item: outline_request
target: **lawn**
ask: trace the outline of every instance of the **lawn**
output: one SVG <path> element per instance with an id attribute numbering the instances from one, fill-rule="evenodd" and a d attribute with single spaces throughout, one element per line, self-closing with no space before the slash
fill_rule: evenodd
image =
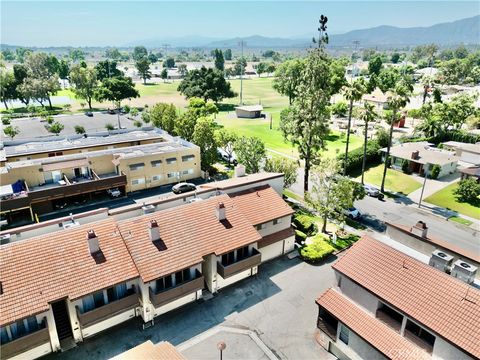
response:
<path id="1" fill-rule="evenodd" d="M 426 202 L 445 208 L 452 210 L 464 215 L 480 220 L 480 208 L 470 204 L 458 202 L 456 198 L 453 193 L 453 191 L 458 185 L 456 182 L 435 193 L 425 199 L 425 203 Z"/>
<path id="2" fill-rule="evenodd" d="M 409 175 L 403 173 L 392 169 L 387 169 L 387 175 L 385 181 L 385 189 L 396 192 L 401 193 L 406 195 L 418 189 L 422 186 L 420 182 L 417 181 Z M 381 186 L 381 183 L 383 174 L 384 164 L 379 165 L 369 169 L 365 173 L 365 182 L 379 187 Z M 356 179 L 360 180 L 360 176 Z"/>

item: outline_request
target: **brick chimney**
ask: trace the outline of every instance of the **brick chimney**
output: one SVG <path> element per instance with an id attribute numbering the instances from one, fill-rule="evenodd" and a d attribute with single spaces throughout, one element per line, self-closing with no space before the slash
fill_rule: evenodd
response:
<path id="1" fill-rule="evenodd" d="M 415 151 L 413 151 L 411 155 L 411 159 L 414 159 L 415 160 L 419 158 L 419 151 L 417 150 Z"/>
<path id="2" fill-rule="evenodd" d="M 87 233 L 87 238 L 90 254 L 94 254 L 100 251 L 99 243 L 98 238 L 94 230 L 89 230 Z"/>
<path id="3" fill-rule="evenodd" d="M 411 233 L 420 237 L 425 238 L 427 237 L 428 228 L 426 224 L 422 221 L 418 221 L 411 229 Z"/>
<path id="4" fill-rule="evenodd" d="M 220 202 L 216 207 L 216 215 L 218 220 L 221 221 L 225 220 L 226 218 L 226 210 L 225 206 L 223 202 Z"/>
<path id="5" fill-rule="evenodd" d="M 151 219 L 149 226 L 149 230 L 150 240 L 153 242 L 160 240 L 160 236 L 159 229 L 157 221 L 153 219 L 152 221 Z"/>

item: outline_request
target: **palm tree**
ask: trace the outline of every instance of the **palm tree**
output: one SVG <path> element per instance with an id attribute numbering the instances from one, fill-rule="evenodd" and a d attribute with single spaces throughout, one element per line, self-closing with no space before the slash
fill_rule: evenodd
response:
<path id="1" fill-rule="evenodd" d="M 384 168 L 381 186 L 381 192 L 384 192 L 384 187 L 385 181 L 389 160 L 390 153 L 390 149 L 392 142 L 393 131 L 393 127 L 397 119 L 397 115 L 398 111 L 405 107 L 409 100 L 409 96 L 413 90 L 413 86 L 409 83 L 403 79 L 397 83 L 394 90 L 390 94 L 387 99 L 388 108 L 392 110 L 392 117 L 390 121 L 389 141 L 387 145 L 387 152 L 386 152 Z"/>
<path id="2" fill-rule="evenodd" d="M 366 92 L 366 85 L 364 80 L 365 79 L 361 78 L 354 81 L 348 85 L 344 87 L 344 95 L 347 100 L 349 100 L 349 110 L 347 130 L 346 148 L 345 152 L 344 169 L 344 176 L 346 176 L 346 173 L 348 157 L 349 140 L 350 134 L 351 122 L 353 106 L 354 101 L 359 101 Z"/>
<path id="3" fill-rule="evenodd" d="M 378 115 L 375 111 L 375 109 L 374 105 L 367 102 L 365 102 L 364 105 L 364 110 L 361 115 L 361 119 L 363 120 L 365 125 L 364 130 L 364 140 L 363 157 L 362 168 L 361 179 L 361 183 L 364 184 L 364 175 L 366 164 L 366 156 L 368 136 L 367 137 L 368 129 L 368 123 L 374 121 Z"/>

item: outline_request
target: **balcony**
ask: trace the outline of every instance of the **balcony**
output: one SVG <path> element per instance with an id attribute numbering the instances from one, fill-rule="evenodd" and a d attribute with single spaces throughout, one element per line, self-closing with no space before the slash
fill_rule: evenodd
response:
<path id="1" fill-rule="evenodd" d="M 184 282 L 172 288 L 167 289 L 157 293 L 154 293 L 152 289 L 149 287 L 151 301 L 155 307 L 159 307 L 175 300 L 204 288 L 204 278 L 202 274 L 198 271 L 196 271 L 196 277 L 190 281 Z"/>
<path id="2" fill-rule="evenodd" d="M 49 345 L 50 341 L 49 332 L 47 327 L 44 328 L 29 334 L 22 337 L 1 345 L 1 355 L 2 359 L 6 359 L 22 353 L 29 350 L 48 343 Z"/>
<path id="3" fill-rule="evenodd" d="M 107 319 L 121 313 L 134 308 L 139 304 L 138 294 L 134 292 L 134 293 L 123 298 L 112 302 L 84 313 L 83 314 L 79 312 L 77 307 L 77 315 L 79 320 L 82 327 L 86 327 Z"/>
<path id="4" fill-rule="evenodd" d="M 259 265 L 261 262 L 261 255 L 257 249 L 253 248 L 250 255 L 243 259 L 229 265 L 223 266 L 221 262 L 217 262 L 217 271 L 220 276 L 225 279 L 243 271 Z"/>
<path id="5" fill-rule="evenodd" d="M 22 194 L 17 196 L 13 196 L 1 200 L 1 211 L 3 212 L 7 211 L 20 209 L 24 208 L 28 208 L 30 205 L 30 200 L 27 194 Z"/>
<path id="6" fill-rule="evenodd" d="M 29 191 L 28 195 L 32 203 L 52 200 L 68 196 L 104 190 L 112 188 L 125 186 L 127 184 L 126 175 L 122 174 L 121 175 L 111 174 L 99 176 L 95 174 L 92 179 L 83 179 L 77 182 L 74 182 L 68 179 L 64 180 L 65 185 L 55 184 L 50 184 L 34 188 Z"/>

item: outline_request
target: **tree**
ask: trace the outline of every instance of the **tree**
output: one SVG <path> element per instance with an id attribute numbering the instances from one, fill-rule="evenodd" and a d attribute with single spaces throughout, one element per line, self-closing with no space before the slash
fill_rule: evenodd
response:
<path id="1" fill-rule="evenodd" d="M 480 183 L 478 183 L 474 177 L 469 177 L 469 178 L 459 181 L 458 186 L 453 192 L 457 199 L 462 202 L 466 202 L 475 206 L 478 206 L 480 202 Z"/>
<path id="2" fill-rule="evenodd" d="M 388 108 L 392 111 L 392 116 L 390 120 L 390 124 L 389 139 L 387 146 L 387 151 L 385 157 L 384 171 L 383 172 L 381 187 L 381 192 L 385 192 L 384 188 L 387 170 L 389 163 L 390 150 L 392 142 L 393 131 L 393 127 L 397 119 L 397 115 L 398 111 L 402 109 L 409 101 L 409 96 L 414 88 L 402 79 L 396 86 L 394 90 L 390 93 L 387 99 Z"/>
<path id="3" fill-rule="evenodd" d="M 236 153 L 238 162 L 245 166 L 246 172 L 250 174 L 259 172 L 262 164 L 266 157 L 266 150 L 265 145 L 262 140 L 256 137 L 247 137 L 243 136 L 237 140 L 234 146 L 235 153 Z"/>
<path id="4" fill-rule="evenodd" d="M 175 134 L 175 123 L 177 119 L 177 113 L 176 108 L 173 104 L 157 103 L 148 111 L 149 115 L 149 120 L 154 126 L 162 129 L 173 135 Z"/>
<path id="5" fill-rule="evenodd" d="M 331 113 L 338 117 L 344 117 L 346 116 L 348 111 L 348 107 L 347 103 L 343 101 L 340 101 L 336 103 L 331 105 L 330 107 Z"/>
<path id="6" fill-rule="evenodd" d="M 72 87 L 73 92 L 77 97 L 86 101 L 88 105 L 89 109 L 92 109 L 92 102 L 93 98 L 97 96 L 97 92 L 99 88 L 99 83 L 97 79 L 97 71 L 93 68 L 84 68 L 79 65 L 74 65 L 70 73 L 70 79 Z"/>
<path id="7" fill-rule="evenodd" d="M 278 66 L 275 72 L 275 77 L 272 85 L 275 90 L 282 95 L 288 96 L 289 100 L 289 104 L 292 105 L 294 99 L 296 98 L 299 85 L 300 85 L 302 72 L 304 68 L 304 61 L 299 59 L 295 59 L 293 60 L 289 60 L 283 63 Z"/>
<path id="8" fill-rule="evenodd" d="M 14 137 L 20 133 L 19 128 L 15 126 L 9 125 L 5 127 L 4 127 L 3 131 L 5 135 L 9 137 L 13 140 Z"/>
<path id="9" fill-rule="evenodd" d="M 338 175 L 339 163 L 335 158 L 330 158 L 326 157 L 321 159 L 317 165 L 312 169 L 312 190 L 305 194 L 306 201 L 318 212 L 323 221 L 322 232 L 325 233 L 328 218 L 342 220 L 345 218 L 344 211 L 353 206 L 353 202 L 356 200 L 357 190 L 352 181 L 345 177 Z"/>
<path id="10" fill-rule="evenodd" d="M 104 79 L 100 87 L 97 92 L 97 98 L 101 101 L 106 100 L 114 102 L 119 110 L 121 107 L 121 101 L 128 98 L 134 98 L 139 97 L 139 92 L 135 88 L 135 86 L 131 78 L 125 77 L 116 77 L 112 78 Z M 118 125 L 119 129 L 121 128 L 119 111 L 117 112 L 118 120 Z"/>
<path id="11" fill-rule="evenodd" d="M 297 174 L 299 166 L 297 161 L 283 157 L 272 157 L 267 159 L 265 163 L 264 170 L 267 172 L 284 173 L 284 187 L 288 188 L 295 183 L 297 178 Z"/>
<path id="12" fill-rule="evenodd" d="M 158 62 L 159 59 L 157 55 L 152 52 L 150 52 L 148 56 L 148 59 L 152 64 Z"/>
<path id="13" fill-rule="evenodd" d="M 23 64 L 27 56 L 31 54 L 32 52 L 32 50 L 20 47 L 15 49 L 15 52 L 17 60 L 19 63 Z"/>
<path id="14" fill-rule="evenodd" d="M 217 146 L 215 134 L 215 124 L 213 120 L 207 117 L 202 117 L 197 120 L 194 128 L 193 137 L 193 141 L 196 145 L 200 147 L 201 157 L 201 168 L 207 171 L 216 160 L 217 156 Z"/>
<path id="15" fill-rule="evenodd" d="M 369 75 L 379 75 L 383 64 L 382 59 L 380 55 L 377 55 L 371 59 L 368 64 L 368 71 Z"/>
<path id="16" fill-rule="evenodd" d="M 305 62 L 303 70 L 300 75 L 301 80 L 296 91 L 296 96 L 292 106 L 282 111 L 280 117 L 280 128 L 285 139 L 297 147 L 300 157 L 305 162 L 304 191 L 308 192 L 308 187 L 310 168 L 316 160 L 320 151 L 325 148 L 325 142 L 329 132 L 329 123 L 330 115 L 329 108 L 331 96 L 340 90 L 342 83 L 337 77 L 337 71 L 332 71 L 332 60 L 322 48 L 311 50 Z"/>
<path id="17" fill-rule="evenodd" d="M 117 48 L 108 48 L 105 52 L 105 57 L 108 59 L 116 60 L 120 60 L 122 58 L 122 54 L 120 52 Z"/>
<path id="18" fill-rule="evenodd" d="M 20 87 L 20 86 L 28 76 L 28 71 L 27 67 L 23 64 L 15 64 L 13 67 L 13 73 L 15 81 L 14 80 L 15 93 L 14 97 L 18 99 L 27 106 L 28 106 L 30 101 L 30 97 L 25 93 L 23 93 L 21 88 Z"/>
<path id="19" fill-rule="evenodd" d="M 224 65 L 225 61 L 222 51 L 218 49 L 215 49 L 214 52 L 215 61 L 214 59 L 215 68 L 221 71 L 225 70 L 224 69 Z"/>
<path id="20" fill-rule="evenodd" d="M 4 103 L 5 109 L 8 109 L 8 105 L 7 102 L 16 98 L 16 83 L 15 78 L 13 72 L 7 71 L 5 67 L 1 65 L 0 70 L 0 97 L 2 102 Z"/>
<path id="21" fill-rule="evenodd" d="M 135 62 L 137 62 L 142 59 L 147 57 L 148 56 L 148 52 L 146 48 L 143 46 L 136 46 L 134 49 L 132 56 Z"/>
<path id="22" fill-rule="evenodd" d="M 163 66 L 163 67 L 170 68 L 174 68 L 175 66 L 175 62 L 174 58 L 170 58 L 172 57 L 168 58 L 164 61 Z"/>
<path id="23" fill-rule="evenodd" d="M 164 81 L 164 84 L 168 78 L 168 70 L 165 68 L 164 68 L 161 73 L 161 77 Z"/>
<path id="24" fill-rule="evenodd" d="M 85 53 L 80 49 L 71 49 L 69 52 L 69 56 L 74 63 L 81 62 L 79 61 L 85 60 Z"/>
<path id="25" fill-rule="evenodd" d="M 364 184 L 364 174 L 366 166 L 367 151 L 368 133 L 368 123 L 375 121 L 376 117 L 379 115 L 375 112 L 375 108 L 373 104 L 365 102 L 363 111 L 360 118 L 364 121 L 364 138 L 363 157 L 362 166 L 361 179 L 361 183 Z"/>
<path id="26" fill-rule="evenodd" d="M 401 57 L 399 53 L 398 52 L 394 52 L 391 56 L 391 61 L 393 64 L 397 64 L 400 60 L 400 56 Z"/>
<path id="27" fill-rule="evenodd" d="M 186 76 L 188 72 L 187 67 L 187 65 L 185 64 L 180 64 L 178 67 L 178 72 L 182 77 Z"/>
<path id="28" fill-rule="evenodd" d="M 204 99 L 206 101 L 210 99 L 215 102 L 219 102 L 225 98 L 231 98 L 236 96 L 236 94 L 231 88 L 230 83 L 226 81 L 221 71 L 215 69 L 202 67 L 203 68 L 190 71 L 178 86 L 178 91 L 188 98 L 196 97 Z"/>
<path id="29" fill-rule="evenodd" d="M 121 71 L 117 68 L 117 61 L 105 60 L 99 62 L 95 65 L 95 69 L 97 74 L 97 79 L 100 81 L 104 81 L 102 80 L 110 78 L 115 77 L 119 77 L 123 75 Z"/>
<path id="30" fill-rule="evenodd" d="M 267 71 L 268 64 L 264 62 L 261 62 L 257 65 L 256 70 L 256 71 L 259 77 L 260 77 L 262 73 L 266 73 Z"/>
<path id="31" fill-rule="evenodd" d="M 138 71 L 140 76 L 143 80 L 144 81 L 144 85 L 146 85 L 146 80 L 151 78 L 150 66 L 150 62 L 147 57 L 142 57 L 136 61 L 135 65 Z"/>
<path id="32" fill-rule="evenodd" d="M 207 117 L 213 114 L 218 113 L 218 108 L 211 102 L 207 102 L 202 99 L 198 98 L 191 98 L 189 101 L 189 105 L 187 111 L 182 114 L 178 118 L 175 122 L 174 128 L 174 132 L 179 136 L 187 140 L 188 141 L 192 141 L 193 137 L 193 134 L 197 120 L 202 117 Z"/>
<path id="33" fill-rule="evenodd" d="M 247 64 L 245 57 L 240 57 L 235 63 L 234 67 L 234 71 L 235 75 L 239 76 L 244 75 Z"/>
<path id="34" fill-rule="evenodd" d="M 354 101 L 359 101 L 366 92 L 366 85 L 362 77 L 356 80 L 350 84 L 344 87 L 344 94 L 345 98 L 349 101 L 349 110 L 348 117 L 347 134 L 345 154 L 344 171 L 343 175 L 346 176 L 347 165 L 350 134 L 353 105 Z"/>
<path id="35" fill-rule="evenodd" d="M 225 128 L 221 128 L 220 130 L 217 130 L 215 134 L 218 147 L 219 147 L 226 153 L 230 160 L 232 158 L 235 144 L 238 139 L 238 135 L 234 132 Z"/>
<path id="36" fill-rule="evenodd" d="M 232 50 L 230 49 L 226 49 L 224 52 L 224 56 L 225 60 L 231 61 L 232 59 Z"/>
<path id="37" fill-rule="evenodd" d="M 62 59 L 63 60 L 60 60 L 58 67 L 58 72 L 59 78 L 63 80 L 63 85 L 65 88 L 65 79 L 66 81 L 69 77 L 70 71 L 70 65 L 66 60 Z"/>
<path id="38" fill-rule="evenodd" d="M 57 121 L 55 122 L 54 122 L 48 127 L 48 131 L 58 136 L 59 133 L 64 129 L 64 125 L 61 123 Z"/>

